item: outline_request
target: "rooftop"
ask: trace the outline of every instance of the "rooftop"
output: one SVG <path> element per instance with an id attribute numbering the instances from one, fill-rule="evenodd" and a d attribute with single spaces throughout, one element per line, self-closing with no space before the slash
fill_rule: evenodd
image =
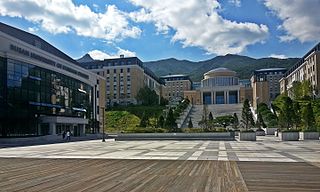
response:
<path id="1" fill-rule="evenodd" d="M 236 75 L 236 72 L 226 68 L 220 67 L 221 68 L 216 68 L 209 71 L 204 74 L 205 76 L 209 75 L 213 75 L 215 76 L 221 74 L 219 73 L 223 73 L 223 75 L 227 75 L 226 74 L 234 76 Z"/>
<path id="2" fill-rule="evenodd" d="M 159 77 L 164 79 L 167 78 L 180 77 L 188 77 L 188 75 L 180 74 L 168 74 L 170 75 L 161 76 Z"/>
<path id="3" fill-rule="evenodd" d="M 79 65 L 76 61 L 47 42 L 38 36 L 11 26 L 5 24 L 1 22 L 0 23 L 0 31 L 4 33 L 20 40 L 26 43 L 38 48 L 51 54 L 55 56 L 65 60 L 74 64 Z"/>
<path id="4" fill-rule="evenodd" d="M 284 68 L 267 68 L 263 69 L 255 70 L 256 72 L 260 72 L 275 71 L 285 71 L 288 69 Z"/>

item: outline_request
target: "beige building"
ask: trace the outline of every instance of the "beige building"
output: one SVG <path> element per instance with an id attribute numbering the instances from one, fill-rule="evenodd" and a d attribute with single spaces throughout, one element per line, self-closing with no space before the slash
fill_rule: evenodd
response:
<path id="1" fill-rule="evenodd" d="M 184 92 L 185 97 L 189 99 L 193 104 L 236 104 L 242 102 L 248 95 L 248 99 L 250 99 L 250 90 L 252 89 L 239 84 L 239 79 L 236 75 L 236 72 L 230 70 L 225 68 L 216 68 L 204 74 L 204 78 L 201 82 L 201 86 L 197 90 L 187 91 Z"/>
<path id="2" fill-rule="evenodd" d="M 111 106 L 115 104 L 125 105 L 130 104 L 136 104 L 137 102 L 136 97 L 140 89 L 147 86 L 153 90 L 155 90 L 158 95 L 161 95 L 161 84 L 159 79 L 148 69 L 144 67 L 142 61 L 136 57 L 130 57 L 126 58 L 122 56 L 120 58 L 112 59 L 106 59 L 102 61 L 97 61 L 97 60 L 85 62 L 81 62 L 81 65 L 85 68 L 93 72 L 106 78 L 106 105 Z"/>
<path id="3" fill-rule="evenodd" d="M 176 74 L 178 75 L 173 75 L 161 76 L 160 79 L 164 85 L 163 84 L 162 91 L 162 97 L 170 101 L 175 100 L 182 100 L 180 99 L 184 98 L 184 91 L 186 91 L 191 90 L 192 84 L 192 82 L 188 76 L 186 75 Z"/>
<path id="4" fill-rule="evenodd" d="M 258 104 L 260 103 L 264 103 L 268 104 L 276 98 L 280 93 L 280 85 L 279 81 L 283 76 L 287 69 L 283 68 L 269 68 L 267 69 L 262 69 L 256 70 L 253 72 L 253 76 L 251 78 L 252 93 L 253 97 L 252 102 L 254 109 L 256 109 Z"/>
<path id="5" fill-rule="evenodd" d="M 281 93 L 283 93 L 287 90 L 289 96 L 291 96 L 290 88 L 291 90 L 293 83 L 294 82 L 296 81 L 301 82 L 305 80 L 309 80 L 311 84 L 313 89 L 313 93 L 315 97 L 319 97 L 320 85 L 320 43 L 319 43 L 313 48 L 305 55 L 292 67 L 285 73 L 283 78 L 280 81 L 280 89 Z"/>

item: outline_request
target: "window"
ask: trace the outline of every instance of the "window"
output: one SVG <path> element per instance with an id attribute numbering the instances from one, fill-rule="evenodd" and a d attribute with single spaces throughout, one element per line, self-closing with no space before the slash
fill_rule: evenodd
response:
<path id="1" fill-rule="evenodd" d="M 121 67 L 120 72 L 121 73 L 123 73 L 123 69 Z"/>
<path id="2" fill-rule="evenodd" d="M 97 90 L 97 94 L 96 97 L 99 98 L 99 90 Z"/>
<path id="3" fill-rule="evenodd" d="M 116 73 L 116 69 L 114 69 L 114 73 Z"/>
<path id="4" fill-rule="evenodd" d="M 110 70 L 109 72 L 109 68 L 107 71 L 107 74 L 109 74 Z"/>
<path id="5" fill-rule="evenodd" d="M 127 73 L 130 73 L 130 68 L 127 68 Z"/>

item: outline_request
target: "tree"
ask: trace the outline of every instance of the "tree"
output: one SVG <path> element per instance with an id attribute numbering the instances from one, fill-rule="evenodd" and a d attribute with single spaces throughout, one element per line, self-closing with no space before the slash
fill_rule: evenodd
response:
<path id="1" fill-rule="evenodd" d="M 297 81 L 295 81 L 292 83 L 292 87 L 291 90 L 293 95 L 293 99 L 297 100 L 302 98 L 303 97 L 303 93 L 302 86 L 301 82 Z"/>
<path id="2" fill-rule="evenodd" d="M 285 96 L 281 98 L 281 103 L 279 109 L 280 107 L 279 121 L 279 125 L 284 128 L 288 128 L 292 127 L 294 121 L 295 115 L 295 113 L 293 109 L 293 102 L 290 97 Z"/>
<path id="3" fill-rule="evenodd" d="M 293 124 L 294 124 L 296 129 L 298 128 L 301 123 L 301 118 L 300 113 L 301 115 L 301 110 L 299 102 L 295 101 L 293 103 L 293 112 L 294 110 L 293 119 Z"/>
<path id="4" fill-rule="evenodd" d="M 158 120 L 158 125 L 157 126 L 161 128 L 165 127 L 164 126 L 164 122 L 165 122 L 163 115 L 160 115 L 159 119 Z"/>
<path id="5" fill-rule="evenodd" d="M 213 120 L 213 116 L 211 112 L 210 111 L 208 118 L 209 121 L 212 121 Z"/>
<path id="6" fill-rule="evenodd" d="M 236 129 L 237 129 L 239 125 L 239 121 L 238 117 L 236 113 L 234 113 L 233 118 L 234 118 L 233 123 L 233 128 Z"/>
<path id="7" fill-rule="evenodd" d="M 265 124 L 262 116 L 261 113 L 258 113 L 257 117 L 257 121 L 256 126 L 260 129 L 262 126 L 263 128 L 267 127 L 266 124 Z"/>
<path id="8" fill-rule="evenodd" d="M 176 124 L 172 109 L 170 108 L 165 121 L 165 126 L 167 129 L 168 127 L 170 131 L 174 131 L 177 127 L 177 124 Z"/>
<path id="9" fill-rule="evenodd" d="M 303 97 L 308 99 L 311 98 L 312 94 L 313 96 L 312 90 L 312 86 L 310 81 L 309 80 L 305 80 L 303 81 L 302 81 L 301 85 L 303 96 Z"/>
<path id="10" fill-rule="evenodd" d="M 304 127 L 306 130 L 310 130 L 314 129 L 315 121 L 315 119 L 312 107 L 310 102 L 305 106 L 303 107 L 301 115 L 302 115 L 302 121 L 304 125 Z"/>
<path id="11" fill-rule="evenodd" d="M 143 127 L 147 127 L 148 123 L 148 118 L 145 112 L 144 112 L 140 121 L 140 125 L 138 126 Z"/>
<path id="12" fill-rule="evenodd" d="M 226 116 L 222 116 L 216 117 L 214 121 L 221 126 L 223 126 L 225 128 L 230 125 L 234 122 L 234 117 L 231 115 L 224 115 Z"/>
<path id="13" fill-rule="evenodd" d="M 157 105 L 158 103 L 159 96 L 157 95 L 155 91 L 150 89 L 150 88 L 146 86 L 142 88 L 138 91 L 138 92 L 136 97 L 137 101 L 143 105 L 149 106 L 152 105 Z"/>
<path id="14" fill-rule="evenodd" d="M 206 131 L 209 131 L 209 125 L 208 116 L 208 112 L 207 105 L 204 105 L 203 107 L 203 111 L 202 120 L 197 124 L 200 126 Z"/>
<path id="15" fill-rule="evenodd" d="M 188 124 L 188 128 L 193 128 L 193 124 L 190 116 Z"/>
<path id="16" fill-rule="evenodd" d="M 254 126 L 254 122 L 252 114 L 249 103 L 249 101 L 247 98 L 244 102 L 242 110 L 242 122 L 245 126 L 245 128 L 246 130 L 252 126 Z"/>
<path id="17" fill-rule="evenodd" d="M 160 105 L 163 106 L 168 105 L 169 101 L 163 97 L 161 97 L 160 100 Z"/>

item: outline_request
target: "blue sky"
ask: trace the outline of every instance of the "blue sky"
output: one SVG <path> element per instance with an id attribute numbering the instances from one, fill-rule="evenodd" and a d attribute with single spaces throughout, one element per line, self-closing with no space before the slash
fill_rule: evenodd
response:
<path id="1" fill-rule="evenodd" d="M 61 0 L 51 2 L 47 1 L 27 0 L 16 1 L 8 0 L 0 0 L 0 21 L 38 35 L 64 52 L 74 58 L 78 58 L 88 52 L 97 59 L 110 58 L 123 54 L 127 56 L 137 56 L 144 61 L 156 60 L 168 58 L 186 59 L 196 61 L 209 59 L 219 55 L 224 55 L 230 53 L 250 56 L 255 58 L 268 57 L 272 56 L 281 58 L 292 57 L 301 57 L 320 40 L 320 13 L 318 9 L 320 5 L 320 0 L 311 0 L 307 1 L 295 0 L 223 0 L 219 1 L 213 0 L 117 0 L 94 1 L 86 0 Z"/>

